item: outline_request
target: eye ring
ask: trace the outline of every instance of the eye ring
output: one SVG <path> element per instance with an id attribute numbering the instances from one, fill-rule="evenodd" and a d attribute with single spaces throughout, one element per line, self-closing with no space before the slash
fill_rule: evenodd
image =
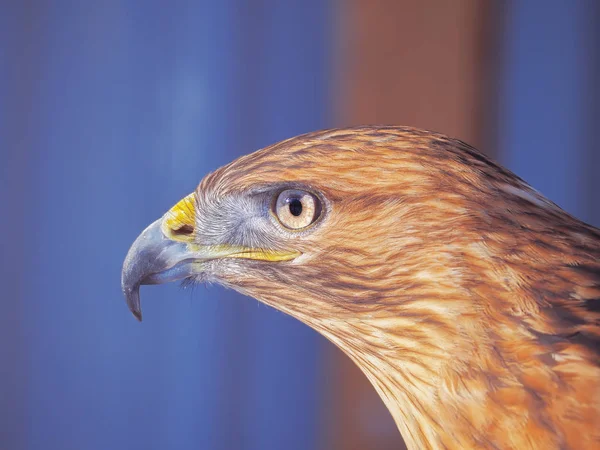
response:
<path id="1" fill-rule="evenodd" d="M 273 214 L 282 226 L 293 231 L 299 231 L 310 226 L 320 217 L 322 209 L 321 202 L 318 197 L 311 193 L 306 191 L 294 189 L 287 189 L 279 193 L 274 199 L 272 208 Z"/>

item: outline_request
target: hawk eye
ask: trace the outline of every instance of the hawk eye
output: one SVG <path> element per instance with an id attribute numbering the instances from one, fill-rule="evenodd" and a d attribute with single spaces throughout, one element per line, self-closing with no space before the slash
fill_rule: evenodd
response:
<path id="1" fill-rule="evenodd" d="M 320 202 L 316 196 L 308 192 L 300 190 L 285 190 L 278 195 L 274 204 L 274 214 L 282 225 L 288 229 L 297 230 L 302 229 L 310 225 L 319 217 L 321 210 Z"/>

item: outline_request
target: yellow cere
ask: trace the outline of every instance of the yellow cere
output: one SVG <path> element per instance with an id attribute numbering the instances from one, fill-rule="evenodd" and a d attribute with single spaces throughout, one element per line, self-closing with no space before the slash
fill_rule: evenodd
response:
<path id="1" fill-rule="evenodd" d="M 165 214 L 161 227 L 163 233 L 171 239 L 184 242 L 191 242 L 193 239 L 193 232 L 195 225 L 195 202 L 194 193 L 192 193 L 182 199 Z"/>

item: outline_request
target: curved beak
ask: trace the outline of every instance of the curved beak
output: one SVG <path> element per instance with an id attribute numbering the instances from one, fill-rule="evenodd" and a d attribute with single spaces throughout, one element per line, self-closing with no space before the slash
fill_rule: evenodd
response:
<path id="1" fill-rule="evenodd" d="M 142 320 L 139 289 L 141 285 L 159 284 L 183 279 L 193 274 L 193 263 L 201 256 L 187 248 L 189 244 L 172 240 L 166 237 L 161 229 L 162 218 L 148 226 L 133 243 L 124 261 L 121 280 L 122 288 L 129 309 L 138 320 Z"/>
<path id="2" fill-rule="evenodd" d="M 211 259 L 207 248 L 202 249 L 195 245 L 193 233 L 195 224 L 195 199 L 194 194 L 190 194 L 177 203 L 164 215 L 145 229 L 134 242 L 128 252 L 123 265 L 121 283 L 128 307 L 135 317 L 141 321 L 142 317 L 139 291 L 140 285 L 149 284 L 159 284 L 183 279 L 194 274 L 194 263 L 200 260 Z"/>

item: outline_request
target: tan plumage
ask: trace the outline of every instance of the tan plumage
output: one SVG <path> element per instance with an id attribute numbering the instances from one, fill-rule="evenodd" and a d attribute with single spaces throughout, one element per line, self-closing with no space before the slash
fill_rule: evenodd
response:
<path id="1" fill-rule="evenodd" d="M 408 128 L 364 127 L 319 132 L 293 138 L 239 159 L 207 176 L 196 190 L 192 240 L 212 248 L 227 244 L 271 251 L 292 250 L 301 256 L 277 262 L 255 258 L 227 257 L 203 262 L 194 279 L 220 282 L 300 319 L 335 343 L 361 368 L 387 405 L 409 448 L 490 448 L 583 449 L 600 447 L 600 232 L 562 211 L 514 175 L 466 144 L 437 134 Z M 267 236 L 251 232 L 238 223 L 234 231 L 213 231 L 223 225 L 222 212 L 233 199 L 274 186 L 299 186 L 323 197 L 325 213 L 314 225 L 296 234 L 272 232 Z"/>

